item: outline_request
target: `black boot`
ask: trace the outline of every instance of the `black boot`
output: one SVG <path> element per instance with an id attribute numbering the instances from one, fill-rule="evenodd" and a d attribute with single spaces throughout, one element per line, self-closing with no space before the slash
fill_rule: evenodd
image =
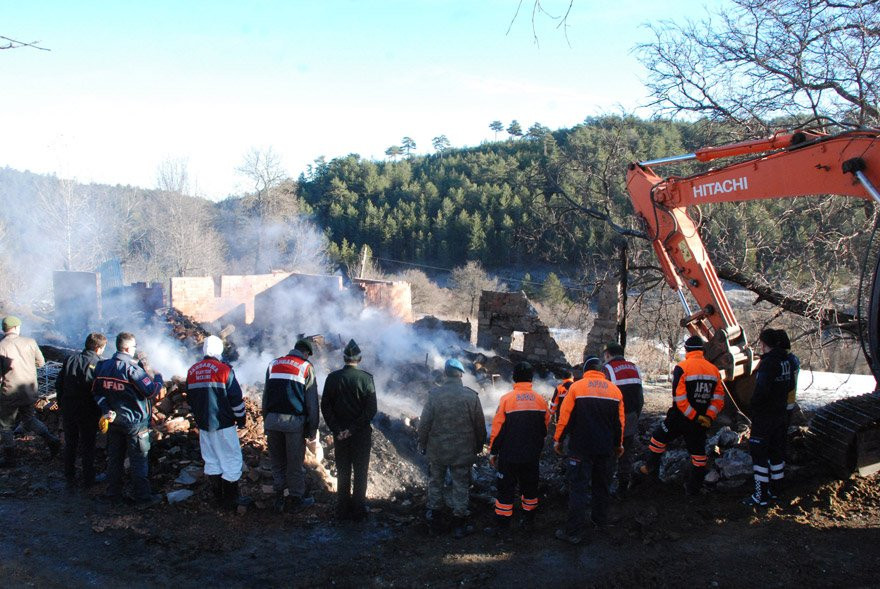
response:
<path id="1" fill-rule="evenodd" d="M 275 495 L 275 499 L 273 505 L 274 510 L 278 513 L 283 513 L 285 509 L 285 499 L 283 491 L 276 491 Z"/>
<path id="2" fill-rule="evenodd" d="M 61 447 L 61 443 L 59 439 L 51 434 L 47 434 L 45 439 L 49 450 L 49 459 L 51 460 L 55 458 L 59 454 Z"/>
<path id="3" fill-rule="evenodd" d="M 247 507 L 251 505 L 254 501 L 249 497 L 240 496 L 239 489 L 239 485 L 238 481 L 230 482 L 221 478 L 221 483 L 223 486 L 223 506 L 230 511 L 235 510 L 240 506 Z"/>
<path id="4" fill-rule="evenodd" d="M 453 537 L 457 539 L 461 539 L 471 534 L 474 530 L 473 526 L 469 524 L 467 517 L 461 517 L 457 516 L 454 518 L 455 522 L 453 532 Z"/>
<path id="5" fill-rule="evenodd" d="M 14 447 L 10 446 L 3 449 L 4 460 L 0 464 L 0 468 L 12 468 L 16 466 L 16 462 L 15 451 Z"/>
<path id="6" fill-rule="evenodd" d="M 535 510 L 524 512 L 521 522 L 521 526 L 522 530 L 528 534 L 532 533 L 534 531 L 535 523 Z"/>
<path id="7" fill-rule="evenodd" d="M 688 480 L 685 484 L 686 495 L 693 496 L 700 494 L 703 488 L 703 481 L 706 475 L 707 469 L 706 467 L 692 467 L 689 476 Z"/>
<path id="8" fill-rule="evenodd" d="M 223 506 L 224 500 L 224 492 L 225 488 L 222 482 L 221 475 L 207 475 L 214 503 L 217 506 Z"/>
<path id="9" fill-rule="evenodd" d="M 768 484 L 755 479 L 755 488 L 754 493 L 742 501 L 743 504 L 750 507 L 766 507 L 768 504 L 767 492 Z"/>
<path id="10" fill-rule="evenodd" d="M 484 529 L 484 531 L 487 535 L 494 536 L 504 536 L 509 534 L 511 517 L 498 515 L 496 514 L 492 525 Z"/>

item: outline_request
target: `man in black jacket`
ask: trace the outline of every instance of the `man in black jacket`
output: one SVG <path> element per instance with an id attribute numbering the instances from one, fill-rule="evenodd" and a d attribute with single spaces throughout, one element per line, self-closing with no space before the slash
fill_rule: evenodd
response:
<path id="1" fill-rule="evenodd" d="M 788 335 L 782 330 L 764 329 L 758 337 L 762 347 L 761 361 L 756 372 L 755 387 L 750 403 L 752 411 L 752 424 L 749 444 L 752 457 L 755 486 L 754 493 L 742 502 L 748 506 L 761 507 L 768 505 L 768 501 L 775 498 L 784 476 L 785 460 L 785 446 L 788 423 L 788 393 L 796 387 L 797 360 L 785 347 L 788 342 Z"/>
<path id="2" fill-rule="evenodd" d="M 92 394 L 95 368 L 105 350 L 107 339 L 102 333 L 90 333 L 87 337 L 83 351 L 67 357 L 55 381 L 58 404 L 61 410 L 64 435 L 64 472 L 68 489 L 74 488 L 76 483 L 76 459 L 78 454 L 81 460 L 82 485 L 87 488 L 93 485 L 95 481 L 94 456 L 100 411 Z"/>
<path id="3" fill-rule="evenodd" d="M 321 408 L 324 419 L 334 436 L 334 449 L 337 471 L 337 518 L 361 521 L 367 514 L 365 502 L 372 430 L 370 423 L 378 410 L 373 375 L 358 368 L 362 352 L 353 338 L 343 350 L 344 367 L 329 374 L 325 382 L 321 403 Z M 352 491 L 352 469 L 355 477 Z"/>

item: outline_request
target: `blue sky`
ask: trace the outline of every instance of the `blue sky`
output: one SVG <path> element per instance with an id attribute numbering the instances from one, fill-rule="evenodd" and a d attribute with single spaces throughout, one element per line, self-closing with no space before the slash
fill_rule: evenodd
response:
<path id="1" fill-rule="evenodd" d="M 382 160 L 385 149 L 410 135 L 421 153 L 431 152 L 431 139 L 444 133 L 456 148 L 494 139 L 489 122 L 518 120 L 526 128 L 536 121 L 551 128 L 571 127 L 589 116 L 638 108 L 649 100 L 641 82 L 646 73 L 630 51 L 637 43 L 651 40 L 644 23 L 704 17 L 707 3 L 700 0 L 618 0 L 614 2 L 575 0 L 569 19 L 568 40 L 547 16 L 537 18 L 538 45 L 534 42 L 531 18 L 532 0 L 523 0 L 521 12 L 507 33 L 519 0 L 346 0 L 221 2 L 217 1 L 88 2 L 31 0 L 0 4 L 0 35 L 26 41 L 38 40 L 51 52 L 23 48 L 0 52 L 0 165 L 96 182 L 154 187 L 158 164 L 169 158 L 185 158 L 199 194 L 215 199 L 246 190 L 249 184 L 235 171 L 251 148 L 274 149 L 290 176 L 298 176 L 317 156 L 331 158 L 353 153 Z M 550 13 L 562 13 L 569 0 L 542 0 Z"/>

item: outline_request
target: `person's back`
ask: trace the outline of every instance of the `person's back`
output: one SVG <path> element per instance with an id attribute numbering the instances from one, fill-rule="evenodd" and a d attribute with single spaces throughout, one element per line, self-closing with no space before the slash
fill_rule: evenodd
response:
<path id="1" fill-rule="evenodd" d="M 432 410 L 431 414 L 430 433 L 424 443 L 429 459 L 448 464 L 452 464 L 470 461 L 476 453 L 476 447 L 484 442 L 485 436 L 478 442 L 474 426 L 475 417 L 483 418 L 477 393 L 462 384 L 461 379 L 451 378 L 429 393 L 429 405 Z"/>
<path id="2" fill-rule="evenodd" d="M 4 366 L 4 372 L 0 381 L 0 391 L 8 400 L 23 404 L 37 401 L 38 391 L 36 369 L 44 365 L 45 361 L 36 341 L 31 338 L 14 333 L 8 333 L 0 342 L 0 361 Z"/>

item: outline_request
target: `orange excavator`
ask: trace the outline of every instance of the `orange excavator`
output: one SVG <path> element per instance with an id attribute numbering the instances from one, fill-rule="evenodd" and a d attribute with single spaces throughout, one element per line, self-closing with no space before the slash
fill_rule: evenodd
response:
<path id="1" fill-rule="evenodd" d="M 668 285 L 677 292 L 685 313 L 681 326 L 707 340 L 705 356 L 721 370 L 729 394 L 745 412 L 754 386 L 754 373 L 759 361 L 752 350 L 743 327 L 738 322 L 695 223 L 688 213 L 688 207 L 717 203 L 823 195 L 841 195 L 873 200 L 880 205 L 880 129 L 861 128 L 830 135 L 808 131 L 780 132 L 768 138 L 700 149 L 694 153 L 629 164 L 626 180 L 630 198 L 646 229 Z M 880 391 L 836 401 L 820 409 L 810 421 L 809 446 L 842 473 L 858 472 L 864 475 L 880 470 Z M 876 380 L 880 381 L 880 259 L 872 261 L 874 274 L 866 290 L 871 292 L 863 348 Z M 651 168 L 691 160 L 706 162 L 735 157 L 733 162 L 692 176 L 660 178 Z M 692 307 L 684 289 L 690 292 L 697 305 Z"/>

